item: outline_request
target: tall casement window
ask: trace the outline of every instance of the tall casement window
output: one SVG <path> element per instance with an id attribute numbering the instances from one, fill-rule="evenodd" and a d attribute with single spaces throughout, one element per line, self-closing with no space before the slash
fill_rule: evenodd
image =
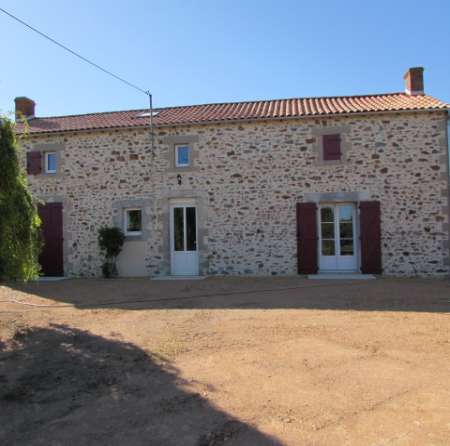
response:
<path id="1" fill-rule="evenodd" d="M 57 156 L 55 152 L 45 152 L 45 159 L 44 157 L 45 163 L 45 173 L 54 174 L 57 172 Z"/>
<path id="2" fill-rule="evenodd" d="M 142 234 L 142 209 L 126 209 L 124 217 L 124 229 L 125 235 L 130 236 L 137 236 Z"/>
<path id="3" fill-rule="evenodd" d="M 323 152 L 322 155 L 323 161 L 340 161 L 342 156 L 341 145 L 341 136 L 338 134 L 331 134 L 327 135 L 322 135 L 322 148 Z"/>
<path id="4" fill-rule="evenodd" d="M 178 167 L 189 167 L 190 165 L 191 159 L 190 161 L 191 153 L 190 146 L 185 144 L 175 145 L 175 166 Z"/>

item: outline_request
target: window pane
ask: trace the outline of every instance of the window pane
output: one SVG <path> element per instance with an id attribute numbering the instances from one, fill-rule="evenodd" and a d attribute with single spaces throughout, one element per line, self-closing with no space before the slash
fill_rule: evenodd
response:
<path id="1" fill-rule="evenodd" d="M 177 165 L 189 165 L 189 147 L 187 146 L 181 146 L 177 147 Z"/>
<path id="2" fill-rule="evenodd" d="M 140 232 L 142 228 L 141 215 L 141 210 L 130 210 L 128 211 L 127 212 L 127 232 Z"/>
<path id="3" fill-rule="evenodd" d="M 321 226 L 321 234 L 322 238 L 327 239 L 334 239 L 335 236 L 334 231 L 334 223 L 322 223 Z"/>
<path id="4" fill-rule="evenodd" d="M 350 256 L 354 255 L 353 242 L 353 240 L 349 239 L 351 240 L 346 239 L 348 240 L 342 240 L 340 241 L 341 247 L 341 251 L 340 255 L 343 256 L 349 255 Z"/>
<path id="5" fill-rule="evenodd" d="M 352 206 L 343 206 L 339 207 L 339 219 L 341 222 L 348 221 L 346 222 L 351 222 L 353 218 L 353 210 Z"/>
<path id="6" fill-rule="evenodd" d="M 322 240 L 322 255 L 330 256 L 334 256 L 335 254 L 335 241 L 333 240 Z"/>
<path id="7" fill-rule="evenodd" d="M 327 207 L 325 208 L 321 208 L 321 222 L 334 222 L 334 213 L 332 208 Z"/>
<path id="8" fill-rule="evenodd" d="M 186 210 L 186 221 L 187 251 L 197 251 L 196 230 L 196 207 L 187 207 Z"/>
<path id="9" fill-rule="evenodd" d="M 175 251 L 184 251 L 184 223 L 183 208 L 174 208 L 174 247 Z"/>
<path id="10" fill-rule="evenodd" d="M 57 166 L 56 159 L 56 154 L 54 153 L 48 153 L 47 156 L 47 171 L 56 171 Z"/>
<path id="11" fill-rule="evenodd" d="M 340 223 L 340 238 L 347 238 L 352 239 L 353 237 L 353 225 L 350 221 L 350 223 Z"/>

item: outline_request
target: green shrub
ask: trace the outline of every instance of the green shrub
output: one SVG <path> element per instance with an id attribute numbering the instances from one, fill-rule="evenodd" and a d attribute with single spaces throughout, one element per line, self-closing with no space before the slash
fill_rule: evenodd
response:
<path id="1" fill-rule="evenodd" d="M 103 277 L 108 278 L 115 277 L 117 276 L 116 257 L 120 254 L 125 238 L 124 234 L 121 229 L 114 227 L 101 227 L 98 232 L 98 241 L 100 249 L 105 258 L 104 262 L 102 265 L 102 271 Z"/>

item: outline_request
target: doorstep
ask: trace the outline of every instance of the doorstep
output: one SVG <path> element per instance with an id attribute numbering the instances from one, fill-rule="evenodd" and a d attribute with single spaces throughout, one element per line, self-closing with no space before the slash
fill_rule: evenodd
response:
<path id="1" fill-rule="evenodd" d="M 206 276 L 202 276 L 184 275 L 186 276 L 180 275 L 171 275 L 167 276 L 159 276 L 151 277 L 151 280 L 160 281 L 167 281 L 186 280 L 203 280 L 207 277 Z"/>
<path id="2" fill-rule="evenodd" d="M 369 274 L 347 273 L 320 273 L 318 274 L 308 275 L 307 278 L 313 280 L 369 280 L 376 279 L 375 275 Z"/>
<path id="3" fill-rule="evenodd" d="M 67 277 L 63 276 L 42 276 L 38 278 L 37 277 L 36 281 L 41 282 L 51 282 L 64 280 L 68 279 Z"/>

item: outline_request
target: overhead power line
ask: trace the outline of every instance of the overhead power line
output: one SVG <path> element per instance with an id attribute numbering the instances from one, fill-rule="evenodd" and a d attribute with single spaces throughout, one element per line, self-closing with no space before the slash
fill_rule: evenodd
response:
<path id="1" fill-rule="evenodd" d="M 106 69 L 89 59 L 85 57 L 49 36 L 43 32 L 37 29 L 11 13 L 0 7 L 0 11 L 21 24 L 30 29 L 42 37 L 46 39 L 85 62 L 130 87 L 148 96 L 149 100 L 149 112 L 150 118 L 149 122 L 150 126 L 150 131 L 152 154 L 154 154 L 154 142 L 153 119 L 153 106 L 152 95 L 149 90 L 145 90 L 121 77 Z"/>
<path id="2" fill-rule="evenodd" d="M 121 77 L 108 70 L 104 68 L 61 43 L 44 33 L 22 20 L 4 9 L 0 7 L 0 11 L 7 15 L 16 21 L 48 40 L 67 51 L 78 58 L 100 70 L 136 90 L 148 95 L 150 94 L 149 91 L 145 90 Z"/>

